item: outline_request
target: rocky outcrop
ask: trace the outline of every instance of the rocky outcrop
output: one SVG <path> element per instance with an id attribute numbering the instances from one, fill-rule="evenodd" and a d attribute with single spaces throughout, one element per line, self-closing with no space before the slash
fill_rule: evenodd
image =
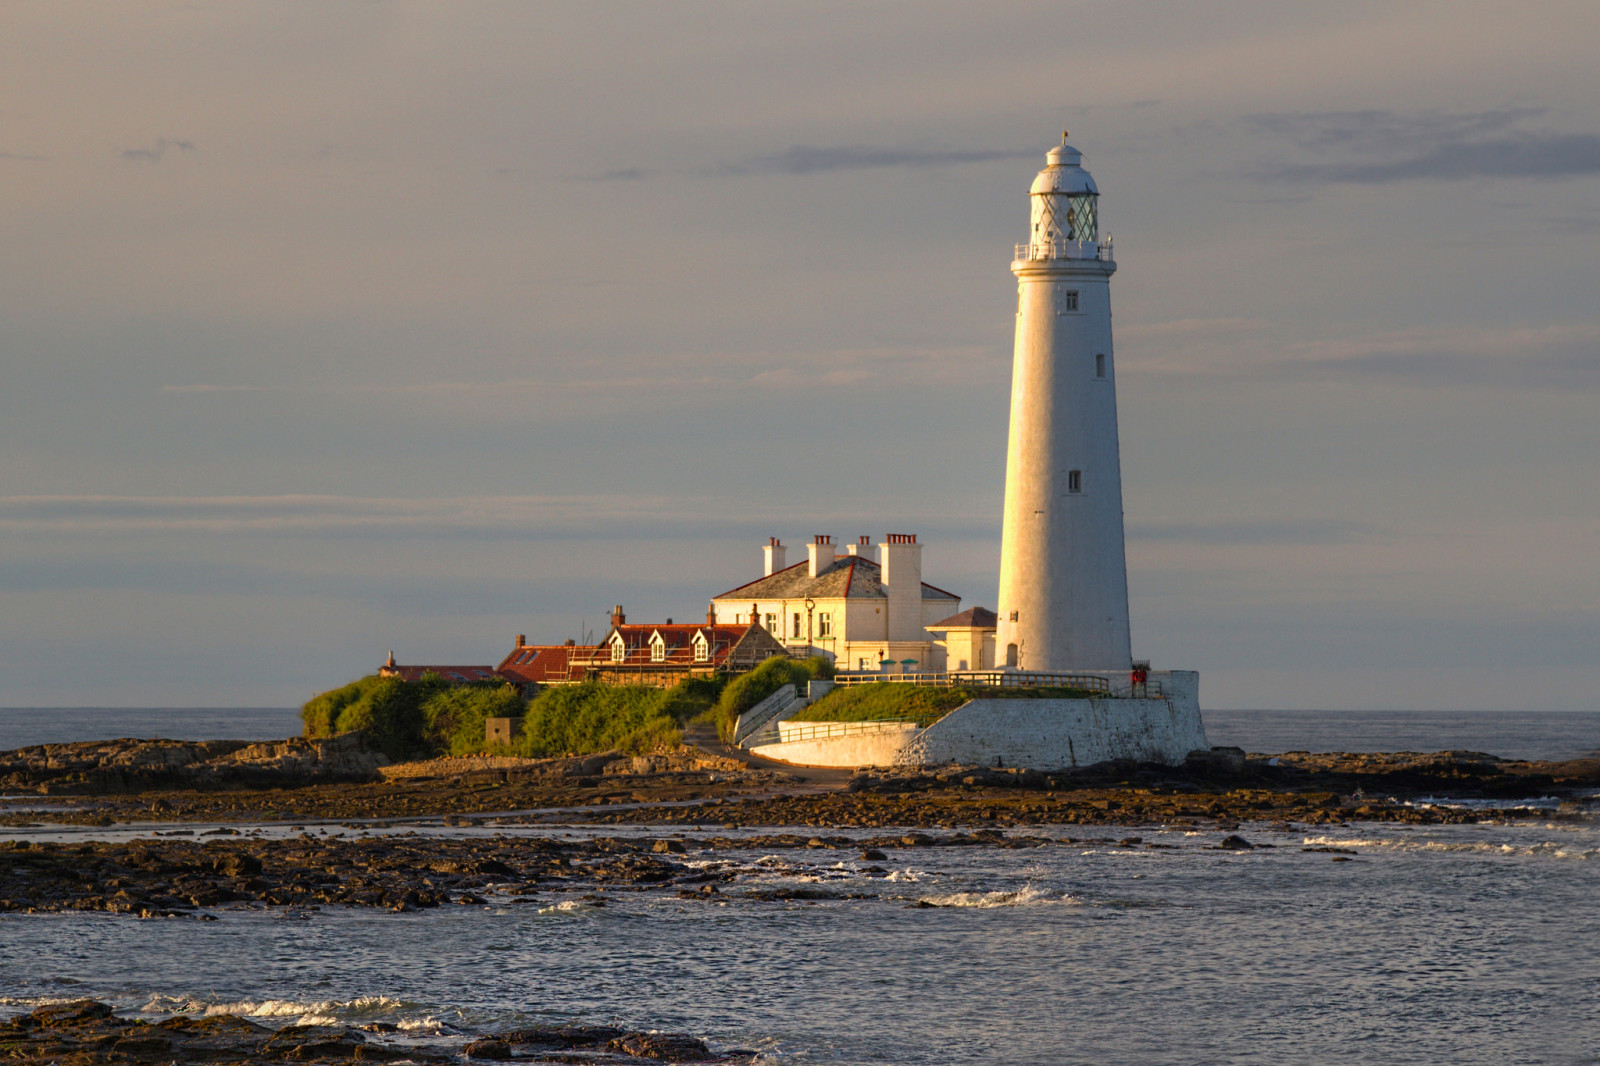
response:
<path id="1" fill-rule="evenodd" d="M 0 1044 L 8 1061 L 58 1063 L 62 1066 L 94 1066 L 129 1063 L 168 1066 L 230 1062 L 348 1063 L 353 1062 L 406 1062 L 439 1066 L 460 1061 L 454 1054 L 409 1042 L 399 1046 L 378 1040 L 354 1029 L 335 1025 L 292 1025 L 273 1029 L 234 1015 L 176 1016 L 154 1023 L 116 1016 L 111 1006 L 90 999 L 46 1006 L 0 1023 Z M 605 1026 L 569 1026 L 515 1031 L 471 1042 L 462 1050 L 469 1059 L 507 1060 L 541 1052 L 554 1051 L 558 1057 L 539 1056 L 535 1061 L 724 1063 L 751 1061 L 753 1052 L 711 1053 L 700 1040 L 684 1034 L 628 1031 Z"/>
<path id="2" fill-rule="evenodd" d="M 455 756 L 399 763 L 381 768 L 378 775 L 384 780 L 420 778 L 445 778 L 491 772 L 537 778 L 583 778 L 608 776 L 714 772 L 739 773 L 748 768 L 737 760 L 705 752 L 691 746 L 684 746 L 672 751 L 641 755 L 612 751 L 588 755 L 537 759 L 506 756 Z"/>
<path id="3" fill-rule="evenodd" d="M 274 787 L 315 783 L 370 781 L 389 760 L 368 746 L 360 732 L 324 738 L 291 738 L 279 741 L 187 741 L 123 738 L 114 740 L 38 745 L 0 753 L 0 790 L 28 790 L 47 794 L 124 793 L 156 789 Z"/>

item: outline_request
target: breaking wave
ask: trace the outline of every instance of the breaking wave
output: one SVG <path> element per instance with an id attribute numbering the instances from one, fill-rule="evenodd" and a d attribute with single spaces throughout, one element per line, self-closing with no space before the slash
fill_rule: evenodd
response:
<path id="1" fill-rule="evenodd" d="M 923 896 L 918 899 L 918 905 L 933 907 L 956 908 L 978 908 L 982 909 L 1023 906 L 1045 903 L 1075 903 L 1080 902 L 1069 894 L 1057 896 L 1049 894 L 1030 885 L 1016 891 L 962 892 Z"/>
<path id="2" fill-rule="evenodd" d="M 305 1001 L 289 999 L 272 999 L 213 1002 L 191 997 L 158 996 L 151 998 L 142 1008 L 143 1013 L 177 1014 L 199 1013 L 203 1016 L 234 1015 L 269 1021 L 283 1021 L 301 1025 L 329 1025 L 393 1019 L 396 1014 L 404 1010 L 421 1011 L 422 1005 L 385 995 L 363 996 L 348 1000 Z"/>
<path id="3" fill-rule="evenodd" d="M 1334 847 L 1352 849 L 1358 848 L 1505 856 L 1536 856 L 1560 859 L 1578 859 L 1583 860 L 1600 858 L 1600 847 L 1584 847 L 1556 841 L 1545 841 L 1527 845 L 1516 845 L 1498 842 L 1455 842 L 1431 840 L 1407 840 L 1388 838 L 1345 838 L 1318 835 L 1304 837 L 1301 844 L 1308 847 Z"/>

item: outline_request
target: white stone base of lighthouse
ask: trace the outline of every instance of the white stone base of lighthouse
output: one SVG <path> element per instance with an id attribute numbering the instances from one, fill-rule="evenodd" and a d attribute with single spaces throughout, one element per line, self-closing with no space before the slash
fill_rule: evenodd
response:
<path id="1" fill-rule="evenodd" d="M 1209 750 L 1199 708 L 1197 671 L 1157 671 L 1150 674 L 1165 699 L 974 699 L 924 730 L 907 723 L 784 723 L 780 742 L 752 747 L 751 753 L 796 765 L 840 767 L 917 767 L 955 764 L 1051 771 L 1085 767 L 1119 758 L 1176 766 L 1191 752 Z"/>

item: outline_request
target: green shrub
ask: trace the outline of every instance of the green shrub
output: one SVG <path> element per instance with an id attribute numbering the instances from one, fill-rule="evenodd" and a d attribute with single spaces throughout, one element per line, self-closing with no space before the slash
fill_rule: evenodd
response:
<path id="1" fill-rule="evenodd" d="M 896 720 L 914 721 L 926 727 L 979 694 L 973 689 L 964 687 L 938 688 L 885 681 L 861 685 L 835 688 L 815 702 L 792 716 L 791 721 L 863 721 Z"/>
<path id="2" fill-rule="evenodd" d="M 832 663 L 824 658 L 791 659 L 786 656 L 773 656 L 752 670 L 727 682 L 717 702 L 705 716 L 715 724 L 722 739 L 730 744 L 738 717 L 786 684 L 794 684 L 799 693 L 812 678 L 824 678 L 833 676 Z"/>
<path id="3" fill-rule="evenodd" d="M 452 684 L 437 675 L 426 675 L 418 682 L 370 676 L 314 698 L 301 709 L 305 735 L 312 738 L 361 729 L 373 746 L 395 760 L 444 754 L 470 754 L 484 749 L 484 719 L 493 716 L 515 716 L 522 713 L 523 701 L 512 686 L 496 682 L 481 682 L 463 685 Z"/>
<path id="4" fill-rule="evenodd" d="M 532 757 L 588 754 L 602 751 L 617 750 L 640 753 L 675 745 L 681 741 L 680 722 L 666 709 L 669 696 L 677 691 L 644 686 L 606 685 L 595 681 L 578 685 L 554 686 L 545 689 L 529 703 L 523 723 L 523 730 L 514 747 L 521 754 Z"/>
<path id="5" fill-rule="evenodd" d="M 524 715 L 527 703 L 512 684 L 476 683 L 448 686 L 428 696 L 421 704 L 424 747 L 433 752 L 460 756 L 486 751 L 486 719 L 493 717 L 518 717 Z"/>

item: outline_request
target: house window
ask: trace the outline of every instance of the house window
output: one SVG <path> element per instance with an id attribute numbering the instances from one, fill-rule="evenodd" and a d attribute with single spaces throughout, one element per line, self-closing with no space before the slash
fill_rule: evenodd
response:
<path id="1" fill-rule="evenodd" d="M 651 660 L 654 662 L 661 662 L 665 661 L 666 655 L 665 642 L 658 637 L 651 644 Z"/>
<path id="2" fill-rule="evenodd" d="M 622 640 L 619 638 L 612 642 L 611 649 L 611 660 L 614 662 L 620 662 L 624 660 L 625 656 L 625 646 Z"/>
<path id="3" fill-rule="evenodd" d="M 1068 474 L 1068 493 L 1080 493 L 1082 490 L 1082 475 L 1080 470 L 1071 470 Z"/>
<path id="4" fill-rule="evenodd" d="M 832 626 L 831 613 L 819 613 L 817 616 L 817 635 L 824 638 L 832 636 Z"/>
<path id="5" fill-rule="evenodd" d="M 702 638 L 697 638 L 694 644 L 694 657 L 696 661 L 704 662 L 709 660 L 709 644 Z"/>
<path id="6" fill-rule="evenodd" d="M 792 638 L 799 638 L 803 636 L 802 623 L 802 616 L 798 611 L 792 614 Z"/>
<path id="7" fill-rule="evenodd" d="M 1075 290 L 1056 290 L 1057 304 L 1056 310 L 1058 314 L 1077 313 L 1079 309 L 1079 293 Z"/>
<path id="8" fill-rule="evenodd" d="M 764 624 L 766 629 L 774 635 L 779 631 L 778 615 L 774 613 L 766 613 L 764 616 Z"/>
<path id="9" fill-rule="evenodd" d="M 1095 376 L 1102 379 L 1106 377 L 1106 355 L 1103 353 L 1097 353 L 1095 357 Z"/>

